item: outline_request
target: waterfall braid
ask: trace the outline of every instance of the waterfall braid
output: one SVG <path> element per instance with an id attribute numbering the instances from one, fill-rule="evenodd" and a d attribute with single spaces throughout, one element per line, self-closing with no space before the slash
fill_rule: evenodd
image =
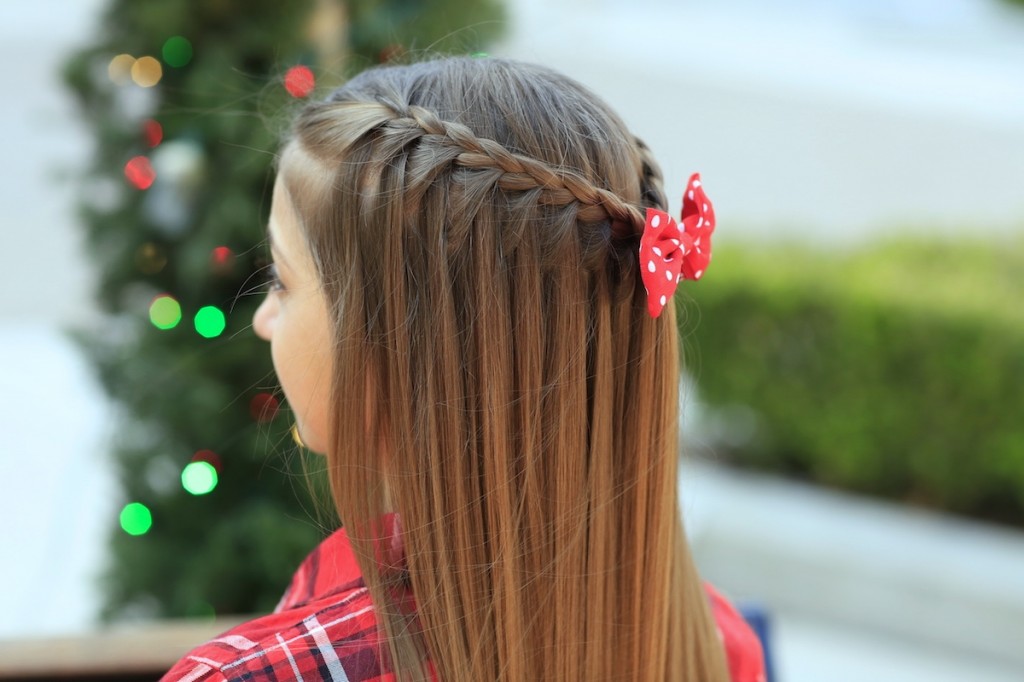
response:
<path id="1" fill-rule="evenodd" d="M 677 499 L 678 348 L 674 312 L 650 320 L 638 272 L 637 247 L 645 206 L 665 207 L 659 172 L 649 152 L 605 105 L 578 84 L 546 69 L 497 59 L 448 59 L 368 71 L 300 113 L 280 160 L 282 178 L 299 215 L 330 306 L 335 340 L 330 468 L 334 496 L 379 613 L 386 657 L 401 679 L 424 679 L 427 659 L 443 681 L 727 680 L 721 646 L 682 530 Z M 403 571 L 381 556 L 376 519 L 390 510 L 400 514 L 408 566 Z M 416 617 L 402 599 L 408 585 L 415 596 Z"/>

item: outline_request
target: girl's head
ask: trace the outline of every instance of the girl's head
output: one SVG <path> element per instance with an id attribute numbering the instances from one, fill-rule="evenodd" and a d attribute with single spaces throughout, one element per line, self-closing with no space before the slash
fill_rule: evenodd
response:
<path id="1" fill-rule="evenodd" d="M 659 173 L 646 148 L 600 100 L 576 83 L 545 68 L 494 59 L 456 58 L 370 70 L 301 111 L 281 154 L 270 229 L 287 264 L 279 264 L 286 291 L 272 293 L 255 318 L 257 331 L 273 341 L 275 365 L 306 442 L 327 455 L 335 500 L 378 608 L 393 666 L 415 678 L 421 659 L 429 658 L 444 680 L 717 679 L 725 675 L 721 654 L 682 532 L 676 497 L 678 362 L 674 313 L 650 319 L 636 258 L 645 207 L 665 208 Z M 390 571 L 374 558 L 380 517 L 389 511 L 400 514 L 408 571 Z M 418 606 L 414 628 L 398 596 L 402 581 L 409 581 Z"/>

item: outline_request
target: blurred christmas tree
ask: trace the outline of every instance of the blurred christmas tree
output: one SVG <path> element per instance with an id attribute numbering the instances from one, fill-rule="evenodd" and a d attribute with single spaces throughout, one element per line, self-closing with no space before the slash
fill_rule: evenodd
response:
<path id="1" fill-rule="evenodd" d="M 273 608 L 297 563 L 323 535 L 313 500 L 318 478 L 288 434 L 291 423 L 273 374 L 268 346 L 249 331 L 266 256 L 263 232 L 272 184 L 271 157 L 291 112 L 311 93 L 315 73 L 322 91 L 362 68 L 414 51 L 474 53 L 499 32 L 501 13 L 497 0 L 300 0 L 112 0 L 94 45 L 72 56 L 63 73 L 96 140 L 93 160 L 82 174 L 80 211 L 99 276 L 98 296 L 107 315 L 101 329 L 75 331 L 121 414 L 112 448 L 124 492 L 120 518 L 111 518 L 112 558 L 106 578 L 105 618 L 133 615 L 188 616 L 264 611 Z"/>

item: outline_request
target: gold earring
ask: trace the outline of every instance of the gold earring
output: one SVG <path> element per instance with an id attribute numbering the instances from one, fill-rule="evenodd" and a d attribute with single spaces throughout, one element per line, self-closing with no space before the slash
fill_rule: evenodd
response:
<path id="1" fill-rule="evenodd" d="M 302 440 L 299 434 L 297 423 L 293 423 L 290 430 L 293 439 L 297 445 L 303 448 L 307 448 L 306 444 Z"/>

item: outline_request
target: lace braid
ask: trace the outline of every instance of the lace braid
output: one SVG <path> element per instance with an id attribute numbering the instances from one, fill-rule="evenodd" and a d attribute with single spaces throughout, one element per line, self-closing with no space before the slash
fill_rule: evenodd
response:
<path id="1" fill-rule="evenodd" d="M 511 151 L 497 141 L 476 135 L 466 124 L 443 119 L 428 108 L 400 103 L 394 97 L 376 101 L 326 102 L 312 105 L 306 113 L 306 130 L 327 130 L 331 127 L 307 124 L 317 121 L 324 123 L 341 116 L 355 124 L 344 127 L 350 131 L 345 140 L 307 139 L 310 148 L 333 149 L 338 164 L 353 160 L 348 151 L 362 141 L 373 141 L 356 156 L 367 165 L 361 181 L 361 198 L 366 212 L 389 198 L 378 195 L 382 175 L 397 164 L 403 165 L 402 201 L 414 221 L 424 196 L 442 174 L 450 173 L 449 194 L 452 215 L 473 217 L 485 202 L 493 199 L 493 188 L 504 191 L 510 215 L 543 219 L 549 228 L 538 235 L 542 265 L 560 265 L 569 249 L 575 248 L 580 267 L 590 271 L 612 268 L 616 279 L 632 281 L 637 241 L 645 220 L 643 207 L 665 207 L 660 171 L 645 143 L 635 138 L 641 206 L 625 201 L 613 191 L 599 187 L 575 171 Z M 511 254 L 519 245 L 531 220 L 512 220 L 500 236 L 502 250 Z M 447 237 L 449 251 L 457 251 L 470 231 L 466 220 L 452 220 Z"/>
<path id="2" fill-rule="evenodd" d="M 491 176 L 497 187 L 505 191 L 524 192 L 539 189 L 538 202 L 543 205 L 557 207 L 578 203 L 578 219 L 585 224 L 607 219 L 639 229 L 645 219 L 639 208 L 624 201 L 613 192 L 596 186 L 578 173 L 564 168 L 555 168 L 540 160 L 510 151 L 494 140 L 477 136 L 464 124 L 443 120 L 430 110 L 419 106 L 403 106 L 392 103 L 343 102 L 323 105 L 307 115 L 311 118 L 338 115 L 337 107 L 360 112 L 367 122 L 355 128 L 363 135 L 375 131 L 382 146 L 375 155 L 377 164 L 387 164 L 394 155 L 416 142 L 427 148 L 428 153 L 418 155 L 417 162 L 432 161 L 432 168 L 420 170 L 411 186 L 416 186 L 433 179 L 451 165 L 482 171 L 501 171 Z M 644 161 L 645 172 L 653 162 Z M 655 166 L 654 177 L 660 179 Z"/>

